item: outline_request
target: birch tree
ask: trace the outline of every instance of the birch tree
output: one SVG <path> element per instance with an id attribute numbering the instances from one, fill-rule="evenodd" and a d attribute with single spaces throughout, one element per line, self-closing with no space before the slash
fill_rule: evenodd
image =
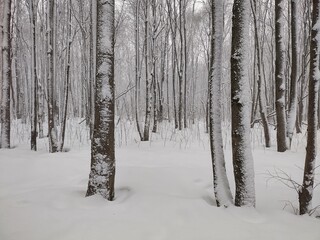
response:
<path id="1" fill-rule="evenodd" d="M 250 92 L 248 72 L 247 70 L 248 58 L 247 54 L 249 50 L 248 42 L 249 32 L 249 20 L 250 0 L 235 0 L 233 5 L 231 55 L 231 110 L 232 118 L 231 122 L 233 162 L 236 189 L 235 198 L 235 206 L 255 206 L 254 172 L 253 165 L 253 160 L 250 143 Z"/>
<path id="2" fill-rule="evenodd" d="M 10 148 L 10 138 L 11 122 L 10 115 L 11 111 L 10 102 L 11 98 L 10 89 L 12 75 L 11 70 L 11 28 L 10 30 L 11 22 L 11 0 L 4 0 L 4 8 L 2 32 L 2 74 L 2 99 L 1 114 L 2 118 L 1 127 L 1 148 Z"/>
<path id="3" fill-rule="evenodd" d="M 311 42 L 310 47 L 310 63 L 309 86 L 309 92 L 308 99 L 309 103 L 308 108 L 308 121 L 307 138 L 307 142 L 305 162 L 304 170 L 303 183 L 301 188 L 299 192 L 299 196 L 300 214 L 304 214 L 309 212 L 312 207 L 312 202 L 314 179 L 314 175 L 317 153 L 317 131 L 318 117 L 317 113 L 318 109 L 318 98 L 320 73 L 319 68 L 319 51 L 320 43 L 319 16 L 320 4 L 319 0 L 313 0 L 312 3 L 313 6 L 312 15 Z"/>
<path id="4" fill-rule="evenodd" d="M 115 108 L 114 104 L 115 100 L 114 87 L 114 33 L 115 35 L 114 22 L 115 6 L 114 0 L 97 0 L 97 15 L 96 44 L 97 48 L 96 63 L 96 83 L 95 106 L 95 114 L 93 136 L 91 143 L 91 168 L 86 196 L 90 196 L 95 194 L 99 194 L 111 202 L 114 198 L 115 164 L 114 119 L 114 114 Z"/>
<path id="5" fill-rule="evenodd" d="M 222 138 L 221 119 L 221 97 L 222 75 L 222 68 L 223 22 L 223 0 L 211 0 L 212 22 L 212 27 L 211 50 L 210 71 L 211 73 L 209 77 L 209 102 L 210 106 L 209 111 L 209 117 L 211 156 L 213 169 L 214 189 L 217 206 L 229 206 L 232 202 L 232 197 L 226 172 Z"/>

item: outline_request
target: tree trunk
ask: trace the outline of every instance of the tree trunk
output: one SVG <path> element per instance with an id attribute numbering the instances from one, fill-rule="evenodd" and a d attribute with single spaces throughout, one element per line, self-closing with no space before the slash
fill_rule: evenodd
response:
<path id="1" fill-rule="evenodd" d="M 292 61 L 291 72 L 290 86 L 289 107 L 287 125 L 287 135 L 289 139 L 289 147 L 291 147 L 291 143 L 297 116 L 297 81 L 298 59 L 297 38 L 297 24 L 296 20 L 297 12 L 297 3 L 295 0 L 291 0 L 291 39 L 292 43 L 291 50 Z"/>
<path id="2" fill-rule="evenodd" d="M 64 146 L 65 135 L 66 125 L 67 116 L 68 108 L 69 88 L 70 82 L 70 74 L 71 56 L 70 58 L 71 50 L 71 46 L 72 42 L 71 37 L 71 16 L 72 18 L 71 11 L 71 0 L 69 0 L 68 5 L 68 11 L 67 30 L 67 57 L 66 62 L 67 60 L 66 75 L 65 82 L 64 103 L 63 118 L 61 130 L 61 134 L 60 151 L 62 151 Z M 89 103 L 87 104 L 90 104 L 90 100 Z M 90 115 L 90 113 L 87 114 Z M 90 122 L 90 121 L 91 120 L 87 121 Z"/>
<path id="3" fill-rule="evenodd" d="M 143 139 L 143 137 L 140 126 L 139 113 L 140 85 L 140 53 L 139 48 L 140 44 L 139 31 L 139 14 L 140 0 L 136 0 L 135 13 L 135 115 L 137 131 L 138 131 L 140 138 L 141 142 Z"/>
<path id="4" fill-rule="evenodd" d="M 3 39 L 3 29 L 0 29 L 0 90 L 0 123 L 1 123 L 3 119 L 2 118 L 2 89 L 3 77 L 2 75 L 3 71 L 2 64 L 3 62 L 2 57 L 3 53 L 2 49 L 3 49 L 2 43 Z M 2 23 L 4 20 L 4 0 L 0 0 L 0 19 Z"/>
<path id="5" fill-rule="evenodd" d="M 38 119 L 37 121 L 38 115 L 38 89 L 37 68 L 37 63 L 36 58 L 37 60 L 36 52 L 37 48 L 36 47 L 36 23 L 37 9 L 35 9 L 35 7 L 34 0 L 29 0 L 30 10 L 30 18 L 32 37 L 32 65 L 31 63 L 32 68 L 33 88 L 33 101 L 31 129 L 31 150 L 36 151 L 37 149 L 37 127 Z"/>
<path id="6" fill-rule="evenodd" d="M 173 103 L 173 112 L 175 125 L 175 129 L 178 129 L 179 125 L 178 115 L 177 113 L 176 94 L 176 71 L 177 61 L 176 54 L 177 50 L 176 41 L 177 29 L 176 14 L 176 10 L 175 1 L 173 1 L 173 11 L 172 8 L 171 1 L 167 0 L 166 0 L 168 9 L 169 20 L 171 32 L 172 40 L 172 67 L 172 83 Z"/>
<path id="7" fill-rule="evenodd" d="M 149 141 L 149 135 L 151 111 L 152 96 L 151 93 L 151 82 L 152 82 L 149 75 L 149 59 L 148 54 L 149 56 L 149 50 L 148 45 L 149 47 L 148 40 L 148 26 L 148 21 L 149 17 L 148 8 L 149 8 L 148 1 L 146 1 L 145 4 L 145 13 L 144 11 L 145 17 L 145 73 L 146 89 L 146 93 L 145 97 L 146 97 L 145 101 L 146 101 L 145 107 L 146 111 L 145 116 L 145 123 L 144 128 L 143 141 Z"/>
<path id="8" fill-rule="evenodd" d="M 211 2 L 212 22 L 211 53 L 209 83 L 209 119 L 211 156 L 212 160 L 214 185 L 214 190 L 217 206 L 229 206 L 232 202 L 232 197 L 226 172 L 223 148 L 223 144 L 221 124 L 221 97 L 222 75 L 222 58 L 223 36 L 223 0 L 216 0 Z"/>
<path id="9" fill-rule="evenodd" d="M 283 44 L 284 30 L 283 22 L 285 21 L 284 18 L 282 6 L 283 4 L 283 0 L 275 0 L 275 41 L 276 45 L 275 46 L 276 50 L 275 51 L 276 55 L 275 64 L 275 73 L 276 89 L 275 91 L 276 95 L 276 99 L 275 103 L 276 107 L 277 129 L 277 152 L 284 152 L 287 150 L 286 129 L 286 125 L 285 102 L 285 88 L 286 90 L 285 83 L 284 66 L 285 62 L 284 55 L 284 48 Z"/>
<path id="10" fill-rule="evenodd" d="M 186 12 L 187 4 L 186 0 L 184 0 L 183 3 L 183 36 L 184 42 L 183 40 L 184 52 L 184 70 L 183 68 L 184 74 L 184 97 L 183 101 L 184 123 L 184 128 L 187 128 L 187 66 L 188 68 L 187 63 L 187 36 L 186 17 Z"/>
<path id="11" fill-rule="evenodd" d="M 55 118 L 56 106 L 54 98 L 54 83 L 55 79 L 54 68 L 54 24 L 54 18 L 55 0 L 51 0 L 53 1 L 48 1 L 48 31 L 47 29 L 48 35 L 48 52 L 47 50 L 48 58 L 48 82 L 47 87 L 48 95 L 47 93 L 48 103 L 48 127 L 49 147 L 49 152 L 54 153 L 58 151 L 58 141 L 55 123 Z"/>
<path id="12" fill-rule="evenodd" d="M 320 79 L 319 72 L 319 43 L 317 37 L 319 34 L 319 25 L 318 27 L 319 16 L 320 4 L 318 0 L 313 0 L 312 20 L 310 52 L 310 63 L 309 86 L 309 93 L 308 98 L 309 102 L 308 109 L 308 122 L 306 155 L 305 162 L 303 182 L 302 187 L 299 192 L 299 196 L 300 214 L 304 214 L 309 213 L 312 207 L 312 202 L 314 179 L 314 173 L 316 161 L 317 153 L 317 118 L 318 102 L 319 80 Z"/>
<path id="13" fill-rule="evenodd" d="M 258 87 L 258 99 L 259 105 L 260 115 L 262 122 L 263 127 L 264 129 L 265 145 L 268 149 L 271 145 L 269 128 L 268 124 L 266 111 L 263 99 L 262 98 L 262 75 L 261 64 L 262 66 L 261 59 L 260 48 L 260 44 L 258 36 L 258 32 L 256 14 L 256 0 L 254 0 L 254 6 L 251 5 L 252 10 L 253 14 L 254 25 L 255 39 L 255 46 L 257 61 L 258 75 L 258 79 L 257 83 Z"/>
<path id="14" fill-rule="evenodd" d="M 249 51 L 247 43 L 249 40 L 249 16 L 250 0 L 235 0 L 233 7 L 232 27 L 231 72 L 231 99 L 232 121 L 231 127 L 232 135 L 232 141 L 233 161 L 235 181 L 236 190 L 235 199 L 235 206 L 255 206 L 254 173 L 252 151 L 251 153 L 250 124 L 250 90 L 248 72 L 246 68 L 248 63 L 248 58 L 247 54 Z"/>
<path id="15" fill-rule="evenodd" d="M 180 63 L 179 65 L 177 60 L 176 62 L 178 65 L 178 74 L 179 82 L 178 86 L 179 90 L 179 99 L 178 104 L 179 102 L 178 109 L 178 115 L 179 121 L 178 119 L 179 126 L 179 130 L 182 130 L 183 126 L 183 81 L 184 69 L 183 46 L 183 35 L 182 16 L 182 0 L 179 0 L 179 26 L 180 46 Z"/>
<path id="16" fill-rule="evenodd" d="M 114 198 L 115 166 L 115 152 L 114 129 L 115 125 L 114 118 L 115 104 L 114 71 L 114 34 L 115 36 L 114 19 L 115 9 L 114 0 L 97 0 L 97 31 L 96 82 L 95 107 L 95 116 L 93 138 L 91 142 L 91 168 L 86 196 L 90 196 L 95 194 L 99 194 L 111 202 Z"/>
<path id="17" fill-rule="evenodd" d="M 11 125 L 10 115 L 11 111 L 10 102 L 11 97 L 10 90 L 11 82 L 12 78 L 11 65 L 11 32 L 10 28 L 11 22 L 11 0 L 5 0 L 4 3 L 3 26 L 2 31 L 2 58 L 3 62 L 2 69 L 2 101 L 1 114 L 2 118 L 1 127 L 1 148 L 10 148 L 10 135 Z"/>
<path id="18" fill-rule="evenodd" d="M 158 117 L 157 108 L 157 86 L 156 67 L 156 46 L 157 24 L 156 20 L 157 10 L 156 2 L 157 1 L 153 0 L 151 5 L 152 13 L 152 32 L 151 51 L 152 71 L 151 75 L 152 79 L 151 84 L 153 88 L 153 121 L 153 127 L 152 132 L 157 132 Z"/>

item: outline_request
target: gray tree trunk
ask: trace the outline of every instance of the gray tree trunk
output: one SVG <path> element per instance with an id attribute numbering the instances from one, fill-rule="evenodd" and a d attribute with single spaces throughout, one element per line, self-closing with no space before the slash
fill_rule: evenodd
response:
<path id="1" fill-rule="evenodd" d="M 304 171 L 303 182 L 302 187 L 299 192 L 299 198 L 300 214 L 306 214 L 311 210 L 312 206 L 312 202 L 314 179 L 314 175 L 317 153 L 317 121 L 318 101 L 319 81 L 320 77 L 319 72 L 319 43 L 317 37 L 319 34 L 319 27 L 317 24 L 319 20 L 319 16 L 320 4 L 319 0 L 313 0 L 312 20 L 310 52 L 310 64 L 309 87 L 309 92 L 308 99 L 309 103 L 308 108 L 308 118 L 307 141 L 306 154 Z"/>
<path id="2" fill-rule="evenodd" d="M 215 0 L 211 2 L 212 20 L 211 53 L 209 83 L 209 117 L 210 139 L 211 154 L 213 170 L 214 190 L 217 206 L 229 206 L 232 202 L 232 197 L 226 172 L 224 155 L 221 122 L 221 98 L 222 76 L 222 56 L 223 34 L 223 0 Z"/>
<path id="3" fill-rule="evenodd" d="M 4 0 L 4 8 L 2 34 L 3 39 L 2 40 L 2 78 L 3 76 L 2 83 L 2 99 L 1 114 L 2 118 L 1 127 L 1 148 L 10 148 L 10 133 L 11 127 L 10 122 L 11 124 L 10 115 L 11 111 L 10 102 L 11 97 L 10 90 L 11 82 L 12 78 L 11 67 L 11 33 L 10 29 L 11 21 L 11 0 Z"/>
<path id="4" fill-rule="evenodd" d="M 68 4 L 68 11 L 67 30 L 67 46 L 66 73 L 65 84 L 64 91 L 65 89 L 64 98 L 63 121 L 62 120 L 61 134 L 60 151 L 62 151 L 63 150 L 65 137 L 66 124 L 68 108 L 69 91 L 70 79 L 71 55 L 71 46 L 72 42 L 71 37 L 71 16 L 72 18 L 71 11 L 71 0 L 69 0 L 67 6 Z M 88 104 L 89 105 L 90 104 L 90 100 Z M 90 120 L 90 116 L 89 115 L 89 118 Z"/>
<path id="5" fill-rule="evenodd" d="M 37 68 L 37 62 L 36 49 L 37 51 L 36 44 L 36 24 L 37 10 L 35 6 L 34 0 L 29 0 L 30 14 L 31 31 L 32 35 L 32 65 L 31 63 L 32 68 L 33 88 L 33 104 L 32 111 L 31 132 L 31 150 L 37 151 L 37 138 L 38 108 L 38 89 Z"/>
<path id="6" fill-rule="evenodd" d="M 97 0 L 97 35 L 96 78 L 95 111 L 93 138 L 91 142 L 91 168 L 86 196 L 90 196 L 95 194 L 99 194 L 111 202 L 114 198 L 115 168 L 115 151 L 114 130 L 115 126 L 114 117 L 115 106 L 114 69 L 114 34 L 115 36 L 114 19 L 115 9 L 114 0 Z"/>
<path id="7" fill-rule="evenodd" d="M 145 8 L 144 12 L 145 18 L 145 47 L 144 46 L 145 53 L 144 51 L 145 57 L 145 79 L 146 83 L 145 104 L 145 120 L 143 137 L 143 141 L 149 141 L 150 129 L 151 110 L 152 98 L 151 89 L 151 85 L 152 81 L 149 75 L 149 46 L 149 30 L 148 32 L 149 24 L 149 2 L 145 0 Z"/>
<path id="8" fill-rule="evenodd" d="M 276 97 L 275 102 L 276 107 L 277 129 L 277 152 L 284 152 L 287 150 L 286 127 L 285 101 L 285 91 L 286 87 L 284 70 L 285 68 L 285 59 L 283 42 L 284 26 L 284 15 L 282 7 L 283 3 L 283 0 L 276 0 L 275 3 L 275 51 L 276 55 L 275 62 L 275 79 L 276 83 L 275 87 L 276 87 L 275 93 Z"/>
<path id="9" fill-rule="evenodd" d="M 297 13 L 297 3 L 295 0 L 291 0 L 291 42 L 292 40 L 291 53 L 292 61 L 291 68 L 290 91 L 289 102 L 287 131 L 287 135 L 289 139 L 289 147 L 291 147 L 291 143 L 294 129 L 297 117 L 297 81 L 298 61 L 297 30 L 298 32 L 297 25 L 297 19 L 296 21 Z"/>
<path id="10" fill-rule="evenodd" d="M 250 143 L 251 143 L 250 134 L 250 90 L 248 72 L 247 70 L 248 58 L 247 54 L 249 51 L 247 43 L 249 40 L 249 20 L 250 0 L 235 0 L 233 5 L 231 59 L 231 104 L 232 122 L 231 126 L 232 136 L 232 141 L 233 163 L 236 189 L 235 200 L 235 206 L 255 206 L 255 198 L 254 175 L 253 160 Z"/>
<path id="11" fill-rule="evenodd" d="M 49 148 L 49 152 L 54 153 L 58 151 L 58 141 L 55 123 L 55 112 L 54 89 L 54 80 L 55 82 L 54 66 L 54 21 L 55 0 L 50 0 L 52 1 L 48 1 L 48 20 L 47 24 L 48 40 L 47 38 L 48 43 L 48 47 L 47 51 L 48 57 L 48 80 L 47 89 L 48 95 L 47 93 L 48 103 L 48 128 Z"/>
<path id="12" fill-rule="evenodd" d="M 140 68 L 140 52 L 139 48 L 140 44 L 140 38 L 139 33 L 140 35 L 139 26 L 139 16 L 140 0 L 137 0 L 135 4 L 135 54 L 135 117 L 137 130 L 139 134 L 141 142 L 143 139 L 143 137 L 140 125 L 139 115 L 140 91 L 140 81 L 141 77 Z"/>
<path id="13" fill-rule="evenodd" d="M 257 60 L 258 76 L 257 84 L 258 86 L 258 94 L 257 92 L 258 98 L 260 115 L 262 122 L 262 124 L 264 129 L 265 145 L 268 149 L 271 145 L 270 135 L 266 111 L 265 104 L 262 97 L 262 75 L 261 64 L 262 66 L 261 59 L 260 48 L 260 44 L 258 36 L 257 18 L 256 15 L 256 0 L 254 0 L 252 8 L 254 24 L 255 40 L 255 47 Z"/>
<path id="14" fill-rule="evenodd" d="M 2 48 L 3 35 L 3 31 L 1 23 L 0 26 L 0 89 L 2 89 L 3 76 L 2 75 L 2 52 L 3 46 Z M 0 18 L 1 22 L 3 22 L 4 12 L 4 0 L 0 0 Z M 1 114 L 2 102 L 2 91 L 0 91 L 0 112 Z M 0 122 L 2 122 L 2 114 L 0 117 Z"/>

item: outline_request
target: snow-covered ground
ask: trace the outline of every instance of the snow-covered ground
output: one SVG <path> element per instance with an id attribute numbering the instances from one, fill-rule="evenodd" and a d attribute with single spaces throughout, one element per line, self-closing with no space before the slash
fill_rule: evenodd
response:
<path id="1" fill-rule="evenodd" d="M 285 153 L 277 153 L 274 146 L 270 149 L 265 149 L 258 143 L 261 139 L 259 131 L 255 131 L 252 135 L 254 142 L 253 154 L 254 158 L 257 204 L 256 209 L 231 207 L 227 208 L 216 208 L 213 194 L 211 162 L 208 141 L 201 127 L 196 127 L 190 132 L 176 133 L 163 129 L 162 134 L 153 134 L 151 142 L 143 143 L 134 140 L 130 132 L 117 131 L 118 138 L 116 180 L 116 200 L 110 203 L 98 196 L 84 198 L 88 179 L 90 160 L 90 147 L 85 141 L 80 144 L 78 135 L 70 136 L 67 141 L 71 150 L 66 153 L 48 154 L 46 139 L 39 141 L 39 152 L 30 152 L 28 144 L 17 141 L 15 148 L 8 150 L 0 150 L 0 240 L 97 240 L 102 239 L 125 240 L 227 240 L 231 239 L 244 240 L 320 240 L 320 218 L 305 216 L 298 216 L 293 213 L 298 205 L 296 192 L 275 179 L 270 179 L 268 173 L 282 170 L 301 183 L 305 153 L 304 149 L 305 136 L 301 135 L 295 139 L 292 150 Z M 227 169 L 232 189 L 234 190 L 232 174 L 231 155 L 228 139 L 225 137 L 226 149 Z M 314 206 L 320 205 L 320 187 L 314 191 Z M 317 180 L 320 178 L 318 170 Z"/>

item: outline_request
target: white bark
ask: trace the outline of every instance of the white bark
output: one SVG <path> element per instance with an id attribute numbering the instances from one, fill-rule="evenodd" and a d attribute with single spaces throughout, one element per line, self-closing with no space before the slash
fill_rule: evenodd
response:
<path id="1" fill-rule="evenodd" d="M 223 145 L 221 123 L 221 96 L 222 74 L 222 66 L 223 28 L 223 0 L 214 0 L 213 14 L 214 20 L 212 24 L 214 24 L 214 39 L 211 40 L 215 42 L 214 43 L 211 59 L 211 64 L 210 89 L 210 139 L 212 162 L 213 167 L 214 189 L 216 201 L 218 206 L 227 206 L 232 204 L 232 196 L 229 185 L 228 179 L 226 174 L 225 161 L 223 149 Z"/>

